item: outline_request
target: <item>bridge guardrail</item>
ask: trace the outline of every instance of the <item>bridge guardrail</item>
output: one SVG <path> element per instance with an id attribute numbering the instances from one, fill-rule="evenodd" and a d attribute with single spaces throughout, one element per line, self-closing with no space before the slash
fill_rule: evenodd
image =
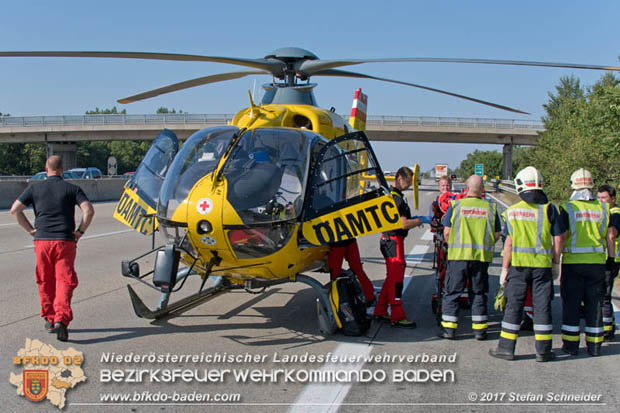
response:
<path id="1" fill-rule="evenodd" d="M 179 113 L 169 114 L 153 114 L 137 115 L 123 114 L 36 116 L 19 117 L 9 116 L 0 117 L 0 127 L 55 126 L 96 125 L 138 125 L 155 124 L 164 125 L 168 123 L 173 124 L 183 123 L 188 124 L 226 124 L 233 119 L 234 114 L 199 114 Z M 450 117 L 402 116 L 392 116 L 376 115 L 367 117 L 367 125 L 399 126 L 455 127 L 470 128 L 544 130 L 542 123 L 534 121 L 511 119 L 457 118 Z M 347 120 L 347 115 L 340 115 Z"/>

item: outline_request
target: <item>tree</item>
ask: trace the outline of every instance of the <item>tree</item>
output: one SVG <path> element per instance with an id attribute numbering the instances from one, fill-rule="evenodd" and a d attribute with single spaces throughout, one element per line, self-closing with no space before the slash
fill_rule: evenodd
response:
<path id="1" fill-rule="evenodd" d="M 549 94 L 550 102 L 544 106 L 547 113 L 543 120 L 546 129 L 541 134 L 537 145 L 528 152 L 532 164 L 542 172 L 546 191 L 550 198 L 555 200 L 566 199 L 571 190 L 569 180 L 571 173 L 581 167 L 588 169 L 593 175 L 596 184 L 610 183 L 615 187 L 620 180 L 620 80 L 610 73 L 605 75 L 591 87 L 584 91 L 575 78 L 561 78 L 555 94 Z"/>
<path id="2" fill-rule="evenodd" d="M 85 115 L 108 114 L 126 114 L 126 109 L 124 109 L 119 112 L 116 107 L 117 106 L 115 106 L 110 109 L 104 109 L 100 110 L 97 106 L 94 110 L 86 111 Z"/>
<path id="3" fill-rule="evenodd" d="M 460 165 L 456 170 L 457 175 L 466 179 L 475 172 L 475 164 L 480 163 L 484 165 L 484 174 L 490 177 L 501 175 L 503 158 L 502 154 L 496 151 L 484 151 L 476 150 L 473 152 L 468 154 L 465 160 L 462 161 Z"/>
<path id="4" fill-rule="evenodd" d="M 165 107 L 161 107 L 157 109 L 156 113 L 159 114 L 165 114 L 169 113 L 173 114 L 177 113 L 175 109 L 169 110 L 169 109 Z M 180 109 L 178 113 L 182 114 L 184 112 L 181 110 Z"/>

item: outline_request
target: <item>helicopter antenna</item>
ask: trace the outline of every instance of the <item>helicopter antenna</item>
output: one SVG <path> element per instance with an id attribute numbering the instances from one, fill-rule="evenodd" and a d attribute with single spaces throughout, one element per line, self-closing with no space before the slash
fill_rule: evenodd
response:
<path id="1" fill-rule="evenodd" d="M 255 105 L 253 101 L 253 95 L 248 89 L 248 93 L 250 102 L 251 109 L 250 114 L 250 118 L 253 118 L 253 114 L 255 106 Z"/>

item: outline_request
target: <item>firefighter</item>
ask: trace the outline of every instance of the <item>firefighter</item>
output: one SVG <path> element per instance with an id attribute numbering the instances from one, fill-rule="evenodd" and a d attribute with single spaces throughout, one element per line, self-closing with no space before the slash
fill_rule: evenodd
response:
<path id="1" fill-rule="evenodd" d="M 608 254 L 613 257 L 614 249 L 613 231 L 607 231 L 610 224 L 609 206 L 595 199 L 592 194 L 593 180 L 590 172 L 581 168 L 572 174 L 570 180 L 573 191 L 570 200 L 561 205 L 560 218 L 564 230 L 561 286 L 562 308 L 562 349 L 566 354 L 578 355 L 580 334 L 580 302 L 584 302 L 586 344 L 589 355 L 598 356 L 604 338 L 601 307 L 604 294 L 605 264 Z"/>
<path id="2" fill-rule="evenodd" d="M 498 347 L 489 350 L 489 354 L 494 357 L 507 360 L 513 360 L 518 333 L 522 325 L 523 312 L 530 290 L 534 311 L 534 328 L 536 345 L 536 361 L 545 362 L 553 360 L 556 356 L 552 351 L 552 328 L 551 302 L 554 293 L 552 273 L 559 275 L 562 235 L 563 231 L 559 221 L 559 214 L 555 206 L 549 202 L 544 192 L 542 175 L 536 168 L 529 166 L 518 173 L 514 181 L 516 189 L 521 201 L 507 209 L 504 215 L 506 223 L 504 232 L 506 237 L 500 283 L 504 288 L 507 300 Z"/>
<path id="3" fill-rule="evenodd" d="M 397 206 L 403 227 L 403 230 L 394 230 L 382 234 L 380 248 L 386 263 L 386 278 L 383 284 L 374 312 L 374 319 L 388 319 L 388 304 L 391 312 L 389 317 L 392 325 L 397 327 L 416 328 L 416 323 L 407 319 L 406 315 L 402 307 L 402 297 L 404 277 L 406 265 L 404 250 L 404 239 L 407 235 L 409 229 L 422 225 L 421 220 L 416 217 L 412 219 L 410 209 L 402 193 L 412 185 L 413 173 L 409 167 L 401 167 L 396 173 L 394 185 L 391 192 Z"/>
<path id="4" fill-rule="evenodd" d="M 472 326 L 476 340 L 485 340 L 488 326 L 487 307 L 488 279 L 488 267 L 493 258 L 494 246 L 500 234 L 501 226 L 496 206 L 493 202 L 482 198 L 483 189 L 482 178 L 473 174 L 467 181 L 467 197 L 457 200 L 453 200 L 442 221 L 444 228 L 444 236 L 448 243 L 448 264 L 444 295 L 442 302 L 442 319 L 439 337 L 447 339 L 454 339 L 458 323 L 459 298 L 463 292 L 469 279 L 470 293 L 472 297 Z"/>
<path id="5" fill-rule="evenodd" d="M 598 188 L 597 200 L 607 203 L 610 208 L 610 220 L 612 223 L 609 228 L 613 230 L 614 244 L 614 257 L 608 255 L 605 273 L 605 292 L 603 300 L 602 312 L 604 333 L 605 340 L 609 341 L 613 339 L 615 334 L 615 321 L 613 307 L 611 299 L 615 279 L 618 273 L 620 262 L 620 247 L 618 239 L 618 234 L 620 231 L 620 208 L 615 204 L 616 200 L 616 190 L 612 187 L 608 185 L 603 185 Z"/>

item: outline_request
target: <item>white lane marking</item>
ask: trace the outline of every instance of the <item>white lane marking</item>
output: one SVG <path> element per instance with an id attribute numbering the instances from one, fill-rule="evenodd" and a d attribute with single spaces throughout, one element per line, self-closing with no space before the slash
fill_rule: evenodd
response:
<path id="1" fill-rule="evenodd" d="M 423 235 L 422 234 L 421 240 L 432 240 L 433 238 L 433 234 L 429 228 Z"/>
<path id="2" fill-rule="evenodd" d="M 0 224 L 0 227 L 4 226 L 8 226 L 19 225 L 16 223 L 8 223 L 6 224 Z"/>
<path id="3" fill-rule="evenodd" d="M 429 248 L 429 244 L 424 245 L 415 245 L 409 254 L 406 255 L 405 259 L 407 264 L 419 264 L 423 259 L 425 255 Z"/>
<path id="4" fill-rule="evenodd" d="M 112 235 L 115 235 L 135 231 L 132 229 L 127 229 L 125 230 L 117 231 L 100 234 L 93 235 L 89 236 L 85 236 L 80 239 L 82 239 L 86 240 L 87 239 L 92 239 L 104 237 Z"/>
<path id="5" fill-rule="evenodd" d="M 336 412 L 348 393 L 352 385 L 350 382 L 349 384 L 339 384 L 327 391 L 324 385 L 316 384 L 311 384 L 305 388 L 303 392 L 297 398 L 294 405 L 289 409 L 289 412 Z M 370 354 L 372 350 L 372 346 L 350 343 L 342 343 L 334 350 L 334 354 L 358 355 L 359 354 L 366 355 Z M 416 245 L 406 257 L 406 263 L 415 265 L 420 264 L 431 244 L 425 245 Z M 343 365 L 337 370 L 359 371 L 365 363 L 361 363 Z M 403 284 L 403 290 L 402 295 L 404 295 L 413 276 L 405 276 Z M 320 371 L 333 370 L 336 367 L 325 364 Z M 374 312 L 374 305 L 366 311 L 371 316 Z M 375 292 L 380 291 L 382 286 L 374 286 Z M 390 314 L 390 308 L 388 308 L 388 314 Z M 317 405 L 321 403 L 320 407 Z"/>
<path id="6" fill-rule="evenodd" d="M 350 390 L 352 383 L 337 383 L 331 384 L 328 389 L 323 383 L 312 383 L 304 388 L 288 411 L 296 413 L 299 412 L 336 412 Z M 351 343 L 340 343 L 332 353 L 335 357 L 342 356 L 361 356 L 361 361 L 358 363 L 325 363 L 319 371 L 359 371 L 364 365 L 364 358 L 370 354 L 373 347 L 365 344 Z"/>
<path id="7" fill-rule="evenodd" d="M 418 245 L 414 246 L 410 253 L 406 257 L 406 264 L 408 265 L 412 264 L 415 266 L 420 263 L 421 263 L 428 250 L 429 250 L 430 244 L 425 245 Z M 405 276 L 403 283 L 403 290 L 402 295 L 404 295 L 409 284 L 413 276 L 409 275 L 410 276 Z"/>
<path id="8" fill-rule="evenodd" d="M 493 199 L 498 203 L 505 207 L 505 208 L 509 208 L 509 205 L 505 203 L 497 198 L 488 193 L 487 194 L 488 196 Z"/>
<path id="9" fill-rule="evenodd" d="M 99 234 L 88 236 L 83 236 L 81 239 L 83 240 L 99 238 L 114 235 L 135 231 L 132 229 L 128 229 L 126 230 L 116 231 L 107 233 Z M 34 244 L 30 244 L 32 245 L 27 245 L 21 248 L 24 249 L 30 249 L 34 248 Z M 6 251 L 0 252 L 0 253 L 9 252 L 14 252 L 19 250 L 12 250 L 10 251 Z"/>

